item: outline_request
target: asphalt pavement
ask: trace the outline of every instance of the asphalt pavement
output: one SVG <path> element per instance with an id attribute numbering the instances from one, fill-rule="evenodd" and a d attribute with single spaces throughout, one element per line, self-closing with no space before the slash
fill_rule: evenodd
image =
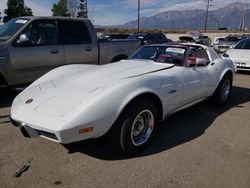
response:
<path id="1" fill-rule="evenodd" d="M 145 151 L 134 156 L 125 156 L 115 148 L 104 138 L 79 142 L 67 145 L 63 145 L 40 138 L 24 138 L 18 128 L 12 126 L 9 119 L 10 106 L 15 94 L 0 90 L 0 187 L 110 187 L 165 187 L 203 187 L 250 188 L 250 74 L 242 73 L 235 75 L 232 98 L 228 105 L 222 108 L 214 107 L 204 102 L 173 115 L 160 124 L 157 132 L 151 143 Z M 25 165 L 27 165 L 20 177 L 15 177 L 16 173 Z"/>

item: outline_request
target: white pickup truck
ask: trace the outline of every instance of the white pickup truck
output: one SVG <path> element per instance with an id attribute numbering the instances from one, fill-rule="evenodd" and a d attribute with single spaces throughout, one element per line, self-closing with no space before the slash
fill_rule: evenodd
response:
<path id="1" fill-rule="evenodd" d="M 7 86 L 14 86 L 26 83 L 30 83 L 50 70 L 56 67 L 68 64 L 104 64 L 121 60 L 126 58 L 133 53 L 136 49 L 140 47 L 140 41 L 134 40 L 118 40 L 112 41 L 98 40 L 97 38 L 95 29 L 89 20 L 85 19 L 58 17 L 20 17 L 11 20 L 5 24 L 0 29 L 0 87 Z"/>

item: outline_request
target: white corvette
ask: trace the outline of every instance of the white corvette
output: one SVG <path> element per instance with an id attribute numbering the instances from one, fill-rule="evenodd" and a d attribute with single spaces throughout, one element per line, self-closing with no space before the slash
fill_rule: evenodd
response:
<path id="1" fill-rule="evenodd" d="M 250 38 L 246 38 L 248 39 L 244 39 L 237 43 L 235 47 L 225 52 L 222 56 L 224 58 L 229 58 L 234 62 L 236 69 L 237 70 L 250 71 Z"/>
<path id="2" fill-rule="evenodd" d="M 146 146 L 149 142 L 154 132 L 157 121 L 161 121 L 165 118 L 173 113 L 206 99 L 211 98 L 214 103 L 218 105 L 223 105 L 227 103 L 230 97 L 231 92 L 234 68 L 233 62 L 228 59 L 221 59 L 214 50 L 205 46 L 193 44 L 173 44 L 171 45 L 163 44 L 161 45 L 152 45 L 144 46 L 134 53 L 129 60 L 123 60 L 116 63 L 104 65 L 70 65 L 61 67 L 51 71 L 37 80 L 15 98 L 12 105 L 11 112 L 12 123 L 16 126 L 20 127 L 24 135 L 30 137 L 40 136 L 61 143 L 69 143 L 87 139 L 100 137 L 107 133 L 112 142 L 121 148 L 124 152 L 129 154 L 137 152 Z"/>

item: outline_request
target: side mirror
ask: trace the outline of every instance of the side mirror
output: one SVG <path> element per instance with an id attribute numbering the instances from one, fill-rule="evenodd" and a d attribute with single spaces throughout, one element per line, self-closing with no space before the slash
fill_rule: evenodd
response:
<path id="1" fill-rule="evenodd" d="M 17 42 L 20 44 L 26 43 L 30 41 L 29 36 L 28 38 L 27 34 L 23 33 L 25 34 L 21 34 Z"/>

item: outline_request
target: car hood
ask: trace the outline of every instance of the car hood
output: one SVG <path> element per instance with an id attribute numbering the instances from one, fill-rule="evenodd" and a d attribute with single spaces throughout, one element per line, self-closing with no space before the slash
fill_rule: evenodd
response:
<path id="1" fill-rule="evenodd" d="M 79 112 L 76 107 L 81 105 L 81 110 L 84 110 L 87 105 L 90 105 L 91 101 L 102 94 L 104 89 L 118 83 L 124 83 L 125 79 L 131 79 L 159 71 L 169 69 L 175 66 L 172 64 L 156 63 L 152 61 L 142 60 L 124 60 L 116 63 L 104 65 L 73 65 L 63 66 L 55 69 L 40 78 L 18 95 L 13 102 L 11 110 L 12 117 L 16 120 L 24 119 L 23 111 L 24 113 L 25 111 L 28 117 L 30 113 L 34 118 L 34 125 L 37 123 L 44 128 L 43 122 L 35 122 L 35 116 L 45 115 L 42 118 L 51 118 L 50 122 L 54 121 L 53 118 L 59 118 L 64 117 L 75 108 L 76 112 L 72 113 L 77 116 Z M 53 124 L 58 124 L 59 129 L 62 122 L 54 122 L 48 125 L 44 121 L 47 130 Z M 68 119 L 74 118 L 71 112 L 70 118 Z"/>
<path id="2" fill-rule="evenodd" d="M 227 52 L 230 58 L 231 59 L 235 61 L 239 60 L 243 60 L 249 62 L 250 62 L 250 50 L 234 49 L 229 49 L 231 50 L 227 50 L 229 51 Z"/>
<path id="3" fill-rule="evenodd" d="M 54 87 L 62 89 L 67 89 L 67 90 L 71 89 L 78 90 L 86 92 L 91 92 L 103 87 L 103 86 L 112 84 L 121 80 L 144 75 L 147 74 L 158 71 L 172 68 L 175 65 L 171 64 L 157 63 L 152 61 L 144 60 L 123 60 L 116 63 L 104 65 L 79 65 L 69 66 L 64 68 L 64 73 L 59 75 L 55 75 L 55 76 L 49 79 L 49 81 L 53 82 Z"/>

